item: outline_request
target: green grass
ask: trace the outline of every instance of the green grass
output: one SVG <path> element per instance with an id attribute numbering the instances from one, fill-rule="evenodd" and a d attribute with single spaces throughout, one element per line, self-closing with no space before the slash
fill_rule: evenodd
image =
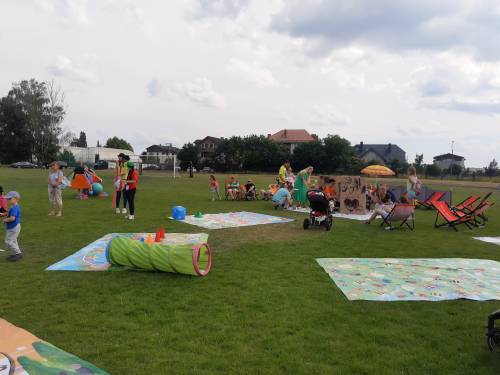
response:
<path id="1" fill-rule="evenodd" d="M 152 231 L 163 222 L 167 232 L 200 232 L 200 228 L 167 220 L 173 204 L 185 205 L 190 212 L 199 211 L 208 213 L 243 210 L 274 214 L 269 202 L 210 202 L 207 175 L 172 180 L 159 174 L 143 175 L 137 195 L 137 221 L 130 222 L 112 212 L 110 200 L 77 201 L 72 191 L 65 191 L 64 218 L 49 218 L 44 171 L 11 170 L 4 168 L 0 170 L 0 184 L 7 190 L 17 189 L 22 195 L 23 228 L 20 240 L 26 258 L 14 265 L 0 259 L 0 281 L 1 289 L 0 316 L 63 349 L 77 355 L 114 374 L 383 374 L 498 374 L 500 355 L 487 352 L 485 334 L 486 315 L 500 307 L 500 301 L 478 302 L 461 300 L 445 302 L 349 302 L 314 259 L 320 257 L 458 257 L 500 260 L 500 247 L 473 240 L 472 235 L 500 235 L 500 202 L 491 212 L 488 227 L 471 232 L 462 227 L 458 234 L 449 229 L 433 229 L 434 213 L 418 211 L 416 231 L 384 231 L 376 225 L 367 226 L 355 221 L 336 221 L 333 231 L 315 230 L 304 231 L 301 227 L 303 215 L 290 212 L 279 213 L 297 219 L 291 223 L 211 231 L 209 240 L 214 249 L 212 272 L 205 278 L 169 274 L 136 272 L 44 272 L 47 266 L 67 256 L 106 233 Z M 485 190 L 453 188 L 455 202 L 469 193 L 485 194 Z M 259 188 L 271 182 L 271 176 L 253 176 Z M 105 174 L 105 187 L 111 191 L 111 174 Z"/>

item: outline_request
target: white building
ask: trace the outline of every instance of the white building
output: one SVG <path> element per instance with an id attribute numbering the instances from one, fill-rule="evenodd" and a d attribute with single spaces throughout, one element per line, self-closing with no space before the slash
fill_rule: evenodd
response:
<path id="1" fill-rule="evenodd" d="M 434 164 L 436 164 L 440 169 L 444 170 L 448 170 L 451 166 L 452 165 L 457 165 L 463 168 L 465 168 L 465 158 L 461 156 L 449 153 L 441 155 L 439 155 L 434 157 Z"/>
<path id="2" fill-rule="evenodd" d="M 118 159 L 118 154 L 122 153 L 129 156 L 131 161 L 138 163 L 140 160 L 139 156 L 134 154 L 132 151 L 120 149 L 101 147 L 88 147 L 86 148 L 69 146 L 64 148 L 66 150 L 70 152 L 74 155 L 76 161 L 85 163 L 92 164 L 99 160 L 104 160 L 110 162 L 114 162 Z"/>

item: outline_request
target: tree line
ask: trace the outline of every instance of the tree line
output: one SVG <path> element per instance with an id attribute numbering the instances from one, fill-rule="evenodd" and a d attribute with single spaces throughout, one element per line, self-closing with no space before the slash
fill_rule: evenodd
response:
<path id="1" fill-rule="evenodd" d="M 0 163 L 5 164 L 21 161 L 28 161 L 46 164 L 55 160 L 62 160 L 74 163 L 74 157 L 69 151 L 63 151 L 62 147 L 68 145 L 80 147 L 87 147 L 86 135 L 83 130 L 77 138 L 73 133 L 64 131 L 62 126 L 67 110 L 64 91 L 52 81 L 48 82 L 40 82 L 34 79 L 14 83 L 6 96 L 0 98 L 0 139 L 2 139 L 2 146 L 0 150 Z M 112 137 L 107 140 L 104 147 L 125 149 L 133 151 L 132 146 L 126 140 L 116 137 Z"/>
<path id="2" fill-rule="evenodd" d="M 297 145 L 291 154 L 289 148 L 282 144 L 274 142 L 263 135 L 252 135 L 244 137 L 236 136 L 228 138 L 222 138 L 213 155 L 210 159 L 202 158 L 197 145 L 193 143 L 188 143 L 183 146 L 178 155 L 183 170 L 192 163 L 198 169 L 205 167 L 210 167 L 220 172 L 237 171 L 270 172 L 275 172 L 285 160 L 290 160 L 296 172 L 312 165 L 317 173 L 353 173 L 358 174 L 361 169 L 370 164 L 379 164 L 379 162 L 365 162 L 356 155 L 352 146 L 348 140 L 338 135 L 329 135 L 322 139 Z M 409 165 L 404 161 L 393 160 L 389 166 L 402 173 Z"/>

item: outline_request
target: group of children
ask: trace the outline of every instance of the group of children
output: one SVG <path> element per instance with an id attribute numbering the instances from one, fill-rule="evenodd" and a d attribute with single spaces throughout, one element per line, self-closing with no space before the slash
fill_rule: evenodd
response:
<path id="1" fill-rule="evenodd" d="M 226 182 L 226 198 L 230 200 L 246 199 L 249 200 L 257 199 L 258 198 L 255 185 L 250 179 L 244 184 L 240 184 L 235 176 L 231 176 L 230 180 Z M 213 202 L 217 197 L 220 201 L 222 198 L 219 189 L 219 184 L 217 180 L 214 175 L 210 175 L 209 180 L 209 184 Z"/>

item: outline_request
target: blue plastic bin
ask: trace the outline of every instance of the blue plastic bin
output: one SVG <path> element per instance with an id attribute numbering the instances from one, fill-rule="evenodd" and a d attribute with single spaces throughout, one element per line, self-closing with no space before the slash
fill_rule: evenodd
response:
<path id="1" fill-rule="evenodd" d="M 172 215 L 173 219 L 178 220 L 184 220 L 186 215 L 186 208 L 182 206 L 174 206 L 172 210 Z"/>

